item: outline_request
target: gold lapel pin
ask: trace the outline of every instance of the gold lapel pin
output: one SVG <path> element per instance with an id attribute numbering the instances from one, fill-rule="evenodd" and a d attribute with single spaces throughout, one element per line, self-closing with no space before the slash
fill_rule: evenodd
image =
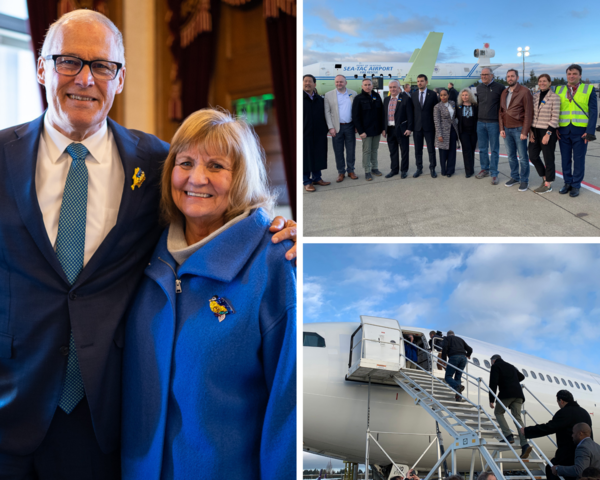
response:
<path id="1" fill-rule="evenodd" d="M 133 179 L 133 183 L 131 187 L 133 191 L 137 185 L 138 189 L 146 179 L 145 173 L 138 167 L 135 168 L 134 174 L 132 178 Z"/>

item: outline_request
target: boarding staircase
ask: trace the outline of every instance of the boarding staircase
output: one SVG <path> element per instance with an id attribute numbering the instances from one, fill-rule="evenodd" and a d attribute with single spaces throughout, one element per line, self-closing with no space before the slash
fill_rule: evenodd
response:
<path id="1" fill-rule="evenodd" d="M 553 466 L 541 449 L 531 439 L 527 441 L 533 450 L 527 459 L 520 459 L 521 446 L 508 443 L 495 419 L 482 406 L 482 402 L 488 403 L 490 390 L 481 377 L 476 377 L 462 370 L 464 383 L 469 383 L 470 397 L 475 397 L 473 388 L 476 388 L 476 401 L 458 393 L 461 400 L 457 401 L 457 392 L 435 374 L 435 365 L 442 360 L 430 352 L 415 345 L 416 348 L 426 354 L 430 362 L 425 362 L 427 369 L 407 358 L 404 353 L 404 348 L 400 348 L 403 342 L 401 335 L 394 341 L 392 329 L 386 324 L 385 342 L 378 341 L 380 350 L 386 347 L 381 343 L 387 343 L 399 354 L 398 368 L 389 361 L 366 361 L 352 357 L 358 353 L 352 336 L 348 380 L 364 381 L 387 384 L 396 384 L 401 388 L 436 421 L 438 425 L 452 437 L 453 441 L 442 454 L 438 454 L 438 460 L 424 480 L 430 480 L 447 460 L 451 459 L 451 473 L 456 474 L 456 456 L 459 451 L 465 450 L 471 452 L 470 474 L 468 478 L 472 480 L 477 458 L 480 462 L 480 471 L 492 471 L 498 480 L 545 480 L 545 465 Z M 361 317 L 361 326 L 358 330 L 368 331 L 381 326 L 373 324 L 374 319 L 380 322 L 384 320 L 373 317 Z M 517 422 L 509 410 L 505 407 L 495 393 L 491 392 L 496 402 L 504 408 L 507 421 Z M 367 463 L 369 452 L 369 438 L 374 438 L 370 434 L 367 426 Z M 391 458 L 376 441 L 378 446 L 391 461 Z M 376 342 L 363 336 L 362 341 Z M 361 353 L 367 350 L 361 347 Z M 414 368 L 407 368 L 410 363 Z M 519 474 L 510 474 L 511 471 Z"/>

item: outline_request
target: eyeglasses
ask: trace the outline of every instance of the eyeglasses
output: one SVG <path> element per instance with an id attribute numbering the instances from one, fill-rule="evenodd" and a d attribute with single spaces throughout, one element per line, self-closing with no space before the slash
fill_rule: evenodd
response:
<path id="1" fill-rule="evenodd" d="M 482 74 L 484 73 L 480 74 L 480 76 L 489 76 L 492 74 Z"/>
<path id="2" fill-rule="evenodd" d="M 88 65 L 94 78 L 101 80 L 113 80 L 117 75 L 119 71 L 122 67 L 121 63 L 102 60 L 98 60 L 86 61 L 74 56 L 58 55 L 46 55 L 45 60 L 54 60 L 54 68 L 57 73 L 67 76 L 75 76 L 79 74 L 85 65 Z"/>

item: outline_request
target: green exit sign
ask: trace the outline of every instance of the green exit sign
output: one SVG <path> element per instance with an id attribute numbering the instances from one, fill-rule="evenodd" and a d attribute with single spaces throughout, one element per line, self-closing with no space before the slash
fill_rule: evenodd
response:
<path id="1" fill-rule="evenodd" d="M 259 125 L 266 125 L 268 122 L 268 117 L 273 105 L 274 98 L 274 94 L 263 94 L 265 95 L 239 99 L 232 101 L 234 111 L 237 116 L 242 117 L 250 124 L 254 126 Z"/>

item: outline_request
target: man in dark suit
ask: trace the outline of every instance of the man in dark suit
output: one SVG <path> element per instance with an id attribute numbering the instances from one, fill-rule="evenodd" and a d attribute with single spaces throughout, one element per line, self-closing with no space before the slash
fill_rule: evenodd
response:
<path id="1" fill-rule="evenodd" d="M 384 178 L 390 178 L 401 172 L 401 178 L 406 178 L 409 165 L 409 137 L 413 127 L 413 108 L 410 96 L 401 91 L 400 84 L 396 79 L 389 82 L 389 89 L 390 95 L 385 98 L 383 111 L 384 119 L 384 128 L 383 133 L 384 139 L 387 135 L 387 141 L 391 159 L 391 170 Z M 402 157 L 402 164 L 399 163 L 399 147 Z"/>
<path id="2" fill-rule="evenodd" d="M 491 360 L 492 366 L 490 372 L 489 386 L 490 390 L 489 397 L 490 407 L 494 409 L 494 413 L 504 435 L 509 443 L 514 443 L 514 437 L 504 416 L 505 412 L 504 408 L 498 403 L 494 408 L 495 399 L 494 395 L 499 388 L 498 397 L 504 406 L 509 409 L 512 415 L 517 421 L 516 428 L 518 429 L 524 424 L 521 415 L 522 406 L 525 400 L 523 392 L 520 383 L 525 378 L 523 374 L 516 369 L 513 365 L 506 362 L 502 359 L 500 355 L 492 355 Z M 529 457 L 532 449 L 528 444 L 524 435 L 519 432 L 520 439 L 520 443 L 522 451 L 521 458 L 525 459 Z"/>
<path id="3" fill-rule="evenodd" d="M 417 78 L 418 90 L 412 92 L 411 98 L 414 110 L 414 128 L 413 135 L 415 146 L 415 152 L 417 171 L 412 177 L 417 178 L 422 174 L 423 166 L 423 150 L 424 138 L 426 142 L 429 158 L 429 166 L 432 178 L 438 177 L 435 171 L 436 163 L 435 136 L 435 128 L 433 116 L 433 111 L 434 107 L 439 101 L 437 94 L 431 90 L 427 89 L 428 79 L 426 75 L 420 74 Z"/>
<path id="4" fill-rule="evenodd" d="M 569 466 L 574 465 L 576 445 L 572 441 L 572 430 L 575 425 L 579 423 L 585 423 L 592 428 L 592 421 L 588 412 L 580 406 L 574 399 L 572 394 L 566 390 L 559 390 L 556 395 L 559 409 L 550 421 L 544 424 L 533 425 L 521 429 L 519 432 L 524 434 L 526 438 L 536 438 L 556 434 L 556 439 L 557 449 L 554 458 L 550 459 L 553 465 Z M 546 476 L 548 480 L 558 480 L 559 477 L 553 474 L 550 467 L 546 465 Z M 593 433 L 590 434 L 593 439 Z"/>
<path id="5" fill-rule="evenodd" d="M 38 81 L 45 86 L 49 106 L 44 115 L 32 122 L 0 131 L 0 345 L 0 479 L 56 478 L 78 480 L 120 478 L 119 440 L 120 426 L 121 366 L 125 313 L 161 231 L 158 221 L 160 170 L 169 146 L 153 136 L 125 128 L 106 118 L 116 95 L 122 91 L 125 77 L 123 39 L 117 28 L 104 15 L 88 10 L 77 10 L 65 15 L 49 28 L 38 63 Z"/>

